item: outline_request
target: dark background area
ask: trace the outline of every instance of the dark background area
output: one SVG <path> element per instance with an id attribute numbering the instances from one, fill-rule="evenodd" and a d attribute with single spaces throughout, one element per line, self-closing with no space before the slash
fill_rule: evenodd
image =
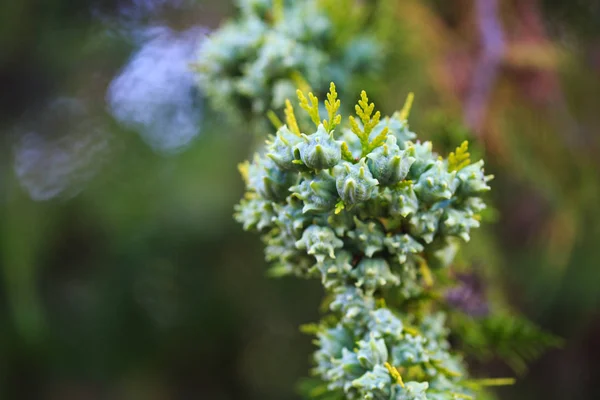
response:
<path id="1" fill-rule="evenodd" d="M 299 332 L 298 325 L 319 320 L 320 282 L 266 278 L 260 239 L 241 230 L 231 213 L 243 190 L 236 165 L 248 157 L 253 135 L 228 125 L 202 98 L 187 67 L 204 35 L 234 13 L 231 2 L 172 0 L 19 0 L 0 5 L 0 399 L 263 399 L 296 399 L 298 380 L 308 374 L 313 339 Z M 417 94 L 410 126 L 445 154 L 468 137 L 496 178 L 493 184 L 494 221 L 476 233 L 464 251 L 486 271 L 506 305 L 521 311 L 545 329 L 566 339 L 563 348 L 549 351 L 513 386 L 497 390 L 501 399 L 600 399 L 600 195 L 600 7 L 596 1 L 523 0 L 389 1 L 400 5 L 391 60 L 379 80 L 376 102 L 386 113 L 401 107 L 407 92 Z M 511 370 L 494 360 L 476 369 L 494 376 L 511 374 Z"/>

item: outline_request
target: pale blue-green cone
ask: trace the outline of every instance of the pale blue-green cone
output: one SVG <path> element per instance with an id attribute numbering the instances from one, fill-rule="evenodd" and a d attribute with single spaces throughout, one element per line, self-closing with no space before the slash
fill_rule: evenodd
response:
<path id="1" fill-rule="evenodd" d="M 393 340 L 397 340 L 401 337 L 403 329 L 403 322 L 397 317 L 387 308 L 382 308 L 372 312 L 370 321 L 368 327 L 375 337 Z"/>
<path id="2" fill-rule="evenodd" d="M 414 190 L 418 198 L 427 204 L 432 204 L 444 200 L 450 199 L 455 192 L 457 183 L 455 180 L 456 172 L 447 172 L 447 167 L 443 162 L 437 161 L 434 165 L 422 174 L 414 186 Z"/>
<path id="3" fill-rule="evenodd" d="M 366 369 L 371 369 L 378 365 L 383 365 L 388 359 L 388 351 L 385 342 L 382 338 L 378 338 L 372 334 L 369 337 L 358 342 L 358 348 L 357 357 L 361 365 Z"/>
<path id="4" fill-rule="evenodd" d="M 467 242 L 470 240 L 470 230 L 474 228 L 478 228 L 481 224 L 476 220 L 471 213 L 450 208 L 445 210 L 440 222 L 439 228 L 441 233 L 450 236 L 456 236 L 461 238 Z"/>
<path id="5" fill-rule="evenodd" d="M 331 383 L 331 387 L 346 390 L 350 389 L 352 381 L 364 375 L 367 370 L 363 367 L 359 361 L 356 353 L 346 348 L 342 348 L 342 356 L 338 359 L 333 359 L 332 361 L 333 367 L 326 371 L 324 371 L 324 374 Z"/>
<path id="6" fill-rule="evenodd" d="M 356 227 L 354 231 L 348 232 L 348 237 L 353 238 L 353 242 L 360 251 L 364 252 L 367 257 L 372 257 L 374 253 L 383 249 L 385 234 L 384 229 L 380 222 L 376 221 L 371 221 L 363 222 L 356 217 L 354 217 Z"/>
<path id="7" fill-rule="evenodd" d="M 408 155 L 397 146 L 395 136 L 390 135 L 384 145 L 377 148 L 367 155 L 367 164 L 373 177 L 378 180 L 381 185 L 393 185 L 405 179 L 415 158 Z"/>
<path id="8" fill-rule="evenodd" d="M 443 213 L 443 209 L 439 209 L 435 210 L 418 212 L 410 216 L 409 221 L 409 230 L 411 235 L 415 237 L 420 238 L 427 243 L 431 243 L 436 235 L 438 228 L 440 219 Z"/>
<path id="9" fill-rule="evenodd" d="M 265 259 L 270 262 L 282 263 L 293 262 L 297 262 L 301 259 L 310 258 L 305 253 L 292 246 L 295 242 L 295 238 L 282 231 L 278 231 L 276 232 L 272 232 L 265 237 L 266 241 L 265 255 Z"/>
<path id="10" fill-rule="evenodd" d="M 336 179 L 336 185 L 338 193 L 345 204 L 351 206 L 367 200 L 371 198 L 376 190 L 378 185 L 378 180 L 374 179 L 365 162 L 365 159 L 361 159 L 359 163 L 355 164 L 347 162 L 343 162 L 334 168 L 334 176 Z"/>
<path id="11" fill-rule="evenodd" d="M 274 140 L 269 143 L 267 156 L 280 168 L 286 170 L 291 170 L 299 168 L 298 164 L 293 163 L 296 159 L 294 155 L 294 147 L 302 141 L 301 137 L 293 133 L 284 124 L 278 131 Z"/>
<path id="12" fill-rule="evenodd" d="M 435 164 L 436 157 L 432 150 L 432 143 L 428 141 L 422 143 L 417 141 L 416 143 L 408 143 L 406 148 L 407 154 L 416 159 L 411 166 L 407 179 L 417 181 L 421 175 Z"/>
<path id="13" fill-rule="evenodd" d="M 406 262 L 398 265 L 393 265 L 393 269 L 398 276 L 400 277 L 401 283 L 399 287 L 400 297 L 406 299 L 414 298 L 420 295 L 424 290 L 422 285 L 419 281 L 419 274 L 417 262 L 413 257 L 409 257 Z"/>
<path id="14" fill-rule="evenodd" d="M 367 400 L 386 400 L 390 398 L 391 393 L 392 379 L 387 369 L 382 365 L 376 365 L 371 371 L 367 372 L 362 376 L 352 382 L 352 386 L 358 390 L 361 396 L 359 398 Z"/>
<path id="15" fill-rule="evenodd" d="M 312 179 L 309 175 L 303 179 L 300 184 L 289 188 L 293 196 L 303 201 L 304 205 L 302 210 L 304 214 L 310 212 L 317 213 L 323 213 L 333 210 L 339 198 L 338 198 L 335 179 L 326 171 L 322 171 Z"/>
<path id="16" fill-rule="evenodd" d="M 334 213 L 327 216 L 325 223 L 332 227 L 335 231 L 337 236 L 342 237 L 347 234 L 348 234 L 355 228 L 354 215 L 351 213 L 344 210 L 336 214 Z"/>
<path id="17" fill-rule="evenodd" d="M 410 214 L 413 214 L 417 212 L 419 208 L 419 201 L 417 197 L 412 184 L 402 185 L 400 188 L 394 188 L 390 193 L 389 209 L 392 216 L 397 216 L 406 217 Z"/>
<path id="18" fill-rule="evenodd" d="M 303 163 L 308 167 L 317 170 L 328 169 L 337 165 L 341 159 L 341 142 L 335 140 L 332 133 L 328 133 L 321 123 L 315 133 L 310 135 L 302 135 L 302 141 L 296 145 L 295 149 L 297 150 Z"/>
<path id="19" fill-rule="evenodd" d="M 286 204 L 274 204 L 273 206 L 274 210 L 277 215 L 272 220 L 275 226 L 286 232 L 291 236 L 298 238 L 300 238 L 304 230 L 304 227 L 309 225 L 311 220 L 308 216 L 303 213 L 303 202 L 293 197 L 288 197 L 286 200 Z"/>
<path id="20" fill-rule="evenodd" d="M 342 355 L 342 350 L 345 348 L 351 348 L 354 346 L 354 342 L 351 333 L 342 327 L 338 325 L 337 327 L 325 330 L 321 332 L 317 335 L 317 339 L 319 342 L 319 350 L 316 355 L 324 360 L 322 361 L 328 361 L 335 358 L 340 358 Z"/>
<path id="21" fill-rule="evenodd" d="M 391 357 L 393 361 L 393 365 L 396 366 L 408 367 L 429 362 L 431 358 L 426 348 L 427 344 L 427 339 L 421 336 L 414 336 L 410 334 L 405 334 L 403 339 L 391 349 Z"/>
<path id="22" fill-rule="evenodd" d="M 456 206 L 456 208 L 460 209 L 468 213 L 468 215 L 474 215 L 479 213 L 487 207 L 485 203 L 481 198 L 477 197 L 469 197 Z"/>
<path id="23" fill-rule="evenodd" d="M 408 234 L 394 234 L 396 235 L 389 236 L 384 239 L 384 244 L 389 252 L 397 256 L 396 261 L 401 264 L 406 262 L 408 255 L 422 252 L 425 248 L 421 244 Z"/>
<path id="24" fill-rule="evenodd" d="M 243 199 L 240 204 L 235 207 L 235 217 L 237 221 L 243 224 L 244 230 L 256 229 L 260 231 L 270 226 L 276 216 L 273 207 L 274 207 L 272 203 L 259 198 Z"/>
<path id="25" fill-rule="evenodd" d="M 318 272 L 321 277 L 323 286 L 327 289 L 331 289 L 343 286 L 348 282 L 351 276 L 353 258 L 351 253 L 342 250 L 337 252 L 335 260 L 328 258 L 316 264 L 313 268 Z"/>
<path id="26" fill-rule="evenodd" d="M 284 200 L 289 193 L 289 187 L 295 183 L 298 179 L 297 175 L 281 169 L 270 159 L 261 157 L 256 155 L 253 163 L 249 167 L 249 173 L 248 188 L 255 191 L 265 198 L 270 200 L 279 201 Z"/>
<path id="27" fill-rule="evenodd" d="M 341 248 L 343 245 L 343 241 L 336 237 L 334 231 L 327 227 L 323 227 L 312 225 L 306 229 L 302 235 L 302 238 L 295 243 L 296 248 L 302 250 L 306 250 L 307 254 L 315 256 L 318 262 L 323 262 L 326 257 L 335 258 L 335 249 Z"/>
<path id="28" fill-rule="evenodd" d="M 383 258 L 363 258 L 352 272 L 352 276 L 356 279 L 356 286 L 362 289 L 367 295 L 371 295 L 379 288 L 389 286 L 398 285 L 400 282 L 399 278 L 390 271 L 389 265 Z"/>
<path id="29" fill-rule="evenodd" d="M 354 286 L 347 286 L 342 288 L 336 289 L 334 299 L 330 305 L 330 311 L 339 312 L 346 317 L 352 319 L 355 313 L 351 313 L 350 310 L 356 308 L 360 308 L 361 312 L 373 310 L 375 307 L 374 299 L 365 295 L 362 290 Z"/>
<path id="30" fill-rule="evenodd" d="M 364 336 L 364 328 L 371 319 L 371 312 L 375 307 L 375 303 L 372 296 L 365 295 L 361 289 L 353 286 L 346 286 L 335 289 L 336 293 L 334 299 L 330 305 L 330 310 L 342 314 L 342 323 L 347 326 L 352 328 L 357 337 Z"/>
<path id="31" fill-rule="evenodd" d="M 483 167 L 484 165 L 483 159 L 478 162 L 467 166 L 458 171 L 457 176 L 459 182 L 457 193 L 462 196 L 476 196 L 490 190 L 490 186 L 486 183 L 492 178 L 485 176 Z"/>

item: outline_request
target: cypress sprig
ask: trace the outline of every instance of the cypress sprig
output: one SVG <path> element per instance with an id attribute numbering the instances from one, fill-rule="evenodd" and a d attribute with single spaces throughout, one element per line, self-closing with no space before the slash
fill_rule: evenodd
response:
<path id="1" fill-rule="evenodd" d="M 469 379 L 463 360 L 450 346 L 444 314 L 431 307 L 414 309 L 412 300 L 423 298 L 439 289 L 437 276 L 450 264 L 461 242 L 469 239 L 471 230 L 479 226 L 478 214 L 486 207 L 480 196 L 490 189 L 481 161 L 469 165 L 466 145 L 459 147 L 450 161 L 433 154 L 431 142 L 418 142 L 406 123 L 412 101 L 411 95 L 402 111 L 383 119 L 363 90 L 356 107 L 357 118 L 351 117 L 343 125 L 335 86 L 332 82 L 325 106 L 329 117 L 321 122 L 317 96 L 298 93 L 301 108 L 306 111 L 316 127 L 300 125 L 290 103 L 286 103 L 286 122 L 268 142 L 266 148 L 243 170 L 248 193 L 237 207 L 235 217 L 247 229 L 261 232 L 265 245 L 265 254 L 277 276 L 288 275 L 319 278 L 332 299 L 328 304 L 330 313 L 320 324 L 308 325 L 304 330 L 316 335 L 315 373 L 334 397 L 350 399 L 407 400 L 428 399 L 441 400 L 473 398 L 482 386 Z"/>

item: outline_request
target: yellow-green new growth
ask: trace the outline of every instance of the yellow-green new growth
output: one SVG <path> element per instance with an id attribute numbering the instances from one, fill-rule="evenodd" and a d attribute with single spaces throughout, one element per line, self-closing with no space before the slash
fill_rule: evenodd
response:
<path id="1" fill-rule="evenodd" d="M 400 113 L 400 119 L 404 121 L 408 120 L 414 99 L 414 93 L 410 92 L 407 97 L 405 101 L 405 103 Z"/>
<path id="2" fill-rule="evenodd" d="M 375 104 L 369 101 L 367 93 L 363 90 L 355 108 L 357 116 L 360 120 L 362 127 L 354 116 L 349 116 L 350 130 L 358 137 L 361 144 L 361 156 L 357 158 L 352 154 L 347 143 L 343 142 L 341 148 L 341 156 L 343 160 L 355 163 L 378 147 L 382 146 L 386 141 L 390 130 L 386 125 L 371 141 L 370 137 L 374 129 L 381 122 L 381 115 L 379 111 L 374 112 Z M 320 120 L 318 98 L 310 91 L 307 99 L 302 90 L 298 89 L 297 93 L 299 104 L 308 114 L 315 126 L 322 125 L 328 133 L 333 132 L 335 128 L 341 124 L 342 117 L 338 112 L 341 105 L 335 85 L 332 81 L 327 98 L 324 104 L 328 114 L 328 119 Z M 295 134 L 299 136 L 300 132 L 293 108 L 289 100 L 286 100 L 285 115 L 288 128 Z M 402 118 L 408 118 L 414 95 L 410 93 L 401 112 Z"/>
<path id="3" fill-rule="evenodd" d="M 277 115 L 273 110 L 269 110 L 267 113 L 267 117 L 273 126 L 277 129 L 281 128 L 283 126 L 283 122 L 281 121 Z"/>
<path id="4" fill-rule="evenodd" d="M 366 91 L 361 91 L 361 98 L 355 108 L 357 116 L 359 117 L 363 125 L 361 130 L 356 119 L 352 116 L 349 117 L 349 121 L 352 132 L 360 139 L 362 151 L 361 156 L 362 157 L 366 156 L 370 151 L 384 143 L 388 133 L 388 128 L 386 127 L 370 142 L 370 135 L 374 128 L 380 121 L 380 112 L 378 111 L 373 115 L 375 105 L 369 101 Z"/>
<path id="5" fill-rule="evenodd" d="M 341 149 L 342 151 L 342 158 L 346 161 L 352 162 L 356 162 L 358 160 L 355 160 L 355 159 L 348 147 L 347 143 L 343 141 Z"/>
<path id="6" fill-rule="evenodd" d="M 273 2 L 273 6 L 272 11 L 274 20 L 277 21 L 282 21 L 284 17 L 284 7 L 283 0 L 274 0 Z"/>
<path id="7" fill-rule="evenodd" d="M 458 171 L 471 164 L 470 155 L 468 151 L 468 141 L 464 141 L 455 151 L 450 153 L 448 157 L 448 169 L 450 172 L 454 171 Z"/>
<path id="8" fill-rule="evenodd" d="M 478 379 L 466 380 L 464 383 L 465 386 L 478 390 L 484 387 L 497 386 L 507 386 L 514 385 L 516 382 L 515 378 L 508 377 L 506 378 L 490 378 Z"/>
<path id="9" fill-rule="evenodd" d="M 238 170 L 245 184 L 248 184 L 249 180 L 249 168 L 250 164 L 248 160 L 238 164 Z"/>
<path id="10" fill-rule="evenodd" d="M 299 101 L 301 107 L 306 110 L 311 119 L 317 127 L 321 124 L 319 113 L 319 107 L 318 98 L 310 91 L 308 95 L 309 99 L 307 99 L 301 90 L 297 90 L 297 94 Z M 310 99 L 310 104 L 308 103 Z"/>
<path id="11" fill-rule="evenodd" d="M 405 387 L 405 385 L 403 381 L 400 373 L 396 367 L 392 366 L 389 362 L 385 362 L 384 366 L 388 371 L 393 380 L 403 388 Z"/>
<path id="12" fill-rule="evenodd" d="M 323 120 L 323 124 L 325 128 L 328 132 L 332 132 L 341 122 L 342 117 L 337 113 L 340 107 L 341 103 L 338 97 L 335 85 L 332 81 L 330 85 L 330 90 L 327 95 L 327 99 L 325 102 L 325 106 L 328 113 L 329 120 Z"/>
<path id="13" fill-rule="evenodd" d="M 289 99 L 286 99 L 285 106 L 285 110 L 284 110 L 286 121 L 287 126 L 290 130 L 292 132 L 298 136 L 301 136 L 301 132 L 299 128 L 293 107 Z"/>

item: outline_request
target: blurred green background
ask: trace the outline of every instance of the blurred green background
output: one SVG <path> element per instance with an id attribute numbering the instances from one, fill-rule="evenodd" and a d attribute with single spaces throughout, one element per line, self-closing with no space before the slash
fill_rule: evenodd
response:
<path id="1" fill-rule="evenodd" d="M 232 210 L 243 191 L 236 164 L 249 157 L 253 136 L 219 118 L 197 90 L 188 67 L 203 36 L 236 11 L 230 2 L 173 0 L 24 0 L 1 3 L 0 17 L 0 399 L 216 399 L 297 399 L 297 381 L 310 370 L 311 338 L 300 333 L 297 326 L 319 319 L 320 282 L 268 279 L 260 241 L 233 221 Z M 503 293 L 508 306 L 521 311 L 545 329 L 566 339 L 563 348 L 548 352 L 513 386 L 497 390 L 500 399 L 600 399 L 600 102 L 600 6 L 596 1 L 522 0 L 378 0 L 389 3 L 395 20 L 388 28 L 389 61 L 379 81 L 371 83 L 376 104 L 387 113 L 400 108 L 408 91 L 417 93 L 410 126 L 424 139 L 434 139 L 439 152 L 447 153 L 466 138 L 487 161 L 487 169 L 497 177 L 493 183 L 494 221 L 478 232 L 466 250 Z M 476 368 L 491 376 L 506 376 L 513 372 L 494 360 Z"/>

